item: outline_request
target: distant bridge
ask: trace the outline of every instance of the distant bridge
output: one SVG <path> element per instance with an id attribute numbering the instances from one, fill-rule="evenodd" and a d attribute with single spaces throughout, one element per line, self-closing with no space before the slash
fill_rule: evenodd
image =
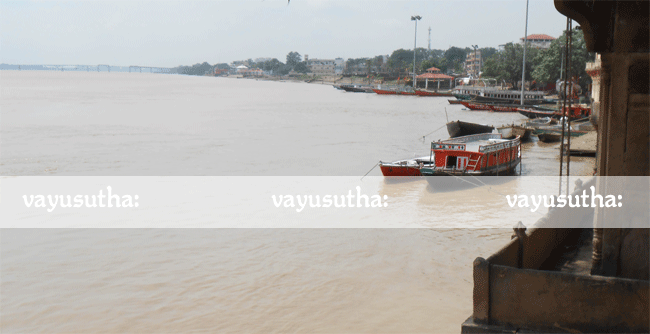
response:
<path id="1" fill-rule="evenodd" d="M 144 68 L 146 74 L 147 73 L 164 73 L 168 74 L 171 73 L 171 68 L 156 67 L 140 66 L 129 66 L 129 73 L 133 72 L 137 72 L 142 73 Z"/>

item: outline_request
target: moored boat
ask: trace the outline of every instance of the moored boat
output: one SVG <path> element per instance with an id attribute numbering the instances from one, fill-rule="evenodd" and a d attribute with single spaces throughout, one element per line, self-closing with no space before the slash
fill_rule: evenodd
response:
<path id="1" fill-rule="evenodd" d="M 426 166 L 432 166 L 432 156 L 424 156 L 419 158 L 399 160 L 392 162 L 384 162 L 380 161 L 379 165 L 383 175 L 388 177 L 403 176 L 421 176 L 420 169 Z"/>
<path id="2" fill-rule="evenodd" d="M 466 107 L 471 110 L 480 110 L 496 112 L 516 112 L 519 110 L 519 106 L 514 105 L 510 106 L 506 105 L 500 105 L 483 103 L 479 103 L 472 101 L 460 101 L 460 103 Z"/>
<path id="3" fill-rule="evenodd" d="M 494 130 L 493 126 L 486 125 L 467 122 L 457 120 L 446 124 L 447 126 L 448 132 L 451 138 L 470 135 L 484 133 L 490 133 Z"/>
<path id="4" fill-rule="evenodd" d="M 455 94 L 463 94 L 477 102 L 507 104 L 521 104 L 521 96 L 522 92 L 519 90 L 510 90 L 502 89 L 502 87 L 490 86 L 484 81 L 482 85 L 476 86 L 459 85 L 453 89 Z M 545 93 L 541 91 L 524 91 L 524 105 L 537 105 L 545 103 Z"/>
<path id="5" fill-rule="evenodd" d="M 418 90 L 415 90 L 416 95 L 421 96 L 442 96 L 449 97 L 454 96 L 449 92 L 444 92 L 432 91 L 422 90 L 416 89 Z"/>
<path id="6" fill-rule="evenodd" d="M 518 137 L 523 141 L 531 139 L 529 138 L 534 129 L 533 128 L 517 125 L 511 124 L 513 125 L 508 125 L 497 128 L 497 131 L 502 134 L 502 137 L 506 139 L 510 139 Z"/>
<path id="7" fill-rule="evenodd" d="M 348 92 L 352 92 L 365 93 L 372 92 L 372 87 L 368 86 L 356 85 L 341 85 L 340 88 L 345 91 Z"/>
<path id="8" fill-rule="evenodd" d="M 521 92 L 515 91 L 485 91 L 479 94 L 469 94 L 471 98 L 479 102 L 497 103 L 504 104 L 517 104 L 521 102 Z M 525 92 L 524 105 L 536 105 L 544 103 L 543 94 L 538 94 L 541 92 Z M 531 95 L 531 93 L 539 93 L 537 94 Z"/>
<path id="9" fill-rule="evenodd" d="M 539 117 L 541 118 L 537 118 L 531 119 L 527 121 L 522 126 L 534 128 L 535 129 L 544 126 L 548 126 L 555 123 L 557 121 L 556 120 L 550 117 Z"/>
<path id="10" fill-rule="evenodd" d="M 452 93 L 452 96 L 456 97 L 457 100 L 463 100 L 463 101 L 467 100 L 471 100 L 471 99 L 470 95 L 466 94 Z"/>
<path id="11" fill-rule="evenodd" d="M 473 176 L 496 175 L 504 175 L 512 173 L 521 160 L 521 144 L 519 136 L 512 140 L 503 139 L 501 135 L 488 133 L 459 137 L 437 142 L 431 142 L 431 154 L 434 158 L 434 166 L 420 168 L 421 176 Z M 435 187 L 440 180 L 428 177 L 427 181 Z"/>
<path id="12" fill-rule="evenodd" d="M 557 142 L 561 141 L 561 134 L 553 133 L 538 133 L 537 135 L 539 140 L 546 143 Z"/>
<path id="13" fill-rule="evenodd" d="M 448 99 L 449 104 L 461 104 L 462 100 L 456 100 Z"/>
<path id="14" fill-rule="evenodd" d="M 541 141 L 545 142 L 560 141 L 562 134 L 562 127 L 559 125 L 555 126 L 547 127 L 540 127 L 533 132 L 538 136 Z M 572 128 L 570 132 L 565 128 L 564 132 L 564 136 L 579 137 L 588 133 L 588 131 L 581 131 L 575 130 Z"/>
<path id="15" fill-rule="evenodd" d="M 398 90 L 393 90 L 381 89 L 377 88 L 371 90 L 375 92 L 376 93 L 382 95 L 416 95 L 416 93 L 412 91 Z"/>
<path id="16" fill-rule="evenodd" d="M 538 118 L 548 117 L 556 119 L 559 119 L 569 114 L 572 120 L 576 119 L 580 119 L 591 116 L 591 109 L 587 107 L 577 106 L 566 107 L 564 114 L 560 111 L 545 111 L 529 109 L 522 108 L 518 108 L 518 112 L 523 115 L 531 119 Z M 568 112 L 565 111 L 568 110 Z"/>

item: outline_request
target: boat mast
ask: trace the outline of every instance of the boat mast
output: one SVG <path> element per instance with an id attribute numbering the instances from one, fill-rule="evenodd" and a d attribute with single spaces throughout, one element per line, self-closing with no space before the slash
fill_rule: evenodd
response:
<path id="1" fill-rule="evenodd" d="M 521 99 L 521 104 L 523 107 L 524 103 L 524 99 L 525 77 L 525 68 L 526 60 L 527 40 L 527 36 L 528 14 L 528 10 L 529 0 L 527 0 L 526 9 L 526 18 L 524 43 L 523 60 L 522 68 Z"/>

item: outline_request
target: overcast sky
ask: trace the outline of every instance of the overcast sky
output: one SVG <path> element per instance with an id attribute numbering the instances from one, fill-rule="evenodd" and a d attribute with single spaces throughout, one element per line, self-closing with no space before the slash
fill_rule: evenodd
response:
<path id="1" fill-rule="evenodd" d="M 431 27 L 431 48 L 446 49 L 451 46 L 466 47 L 476 44 L 480 47 L 493 47 L 515 41 L 524 36 L 526 0 L 453 0 L 416 1 L 292 0 L 288 6 L 286 0 L 188 1 L 156 1 L 152 0 L 114 1 L 13 1 L 1 0 L 0 5 L 0 62 L 14 64 L 106 64 L 120 66 L 133 65 L 171 67 L 207 61 L 212 64 L 261 57 L 278 58 L 283 63 L 291 50 L 313 58 L 355 58 L 389 54 L 396 49 L 413 49 L 415 24 L 410 19 L 412 15 L 420 15 L 417 34 L 417 47 L 428 47 L 428 27 Z M 557 38 L 565 28 L 566 18 L 555 10 L 552 0 L 530 0 L 528 34 L 547 34 Z"/>

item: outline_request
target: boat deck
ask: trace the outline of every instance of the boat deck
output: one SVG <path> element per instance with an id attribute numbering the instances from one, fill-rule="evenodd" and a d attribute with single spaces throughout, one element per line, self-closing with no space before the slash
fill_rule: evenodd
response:
<path id="1" fill-rule="evenodd" d="M 484 146 L 491 145 L 504 142 L 509 142 L 512 140 L 504 139 L 500 138 L 501 134 L 482 134 L 480 135 L 474 135 L 478 137 L 471 141 L 457 140 L 453 139 L 441 142 L 441 144 L 449 143 L 450 144 L 455 144 L 462 143 L 466 145 L 465 150 L 466 151 L 478 152 L 480 146 Z"/>

